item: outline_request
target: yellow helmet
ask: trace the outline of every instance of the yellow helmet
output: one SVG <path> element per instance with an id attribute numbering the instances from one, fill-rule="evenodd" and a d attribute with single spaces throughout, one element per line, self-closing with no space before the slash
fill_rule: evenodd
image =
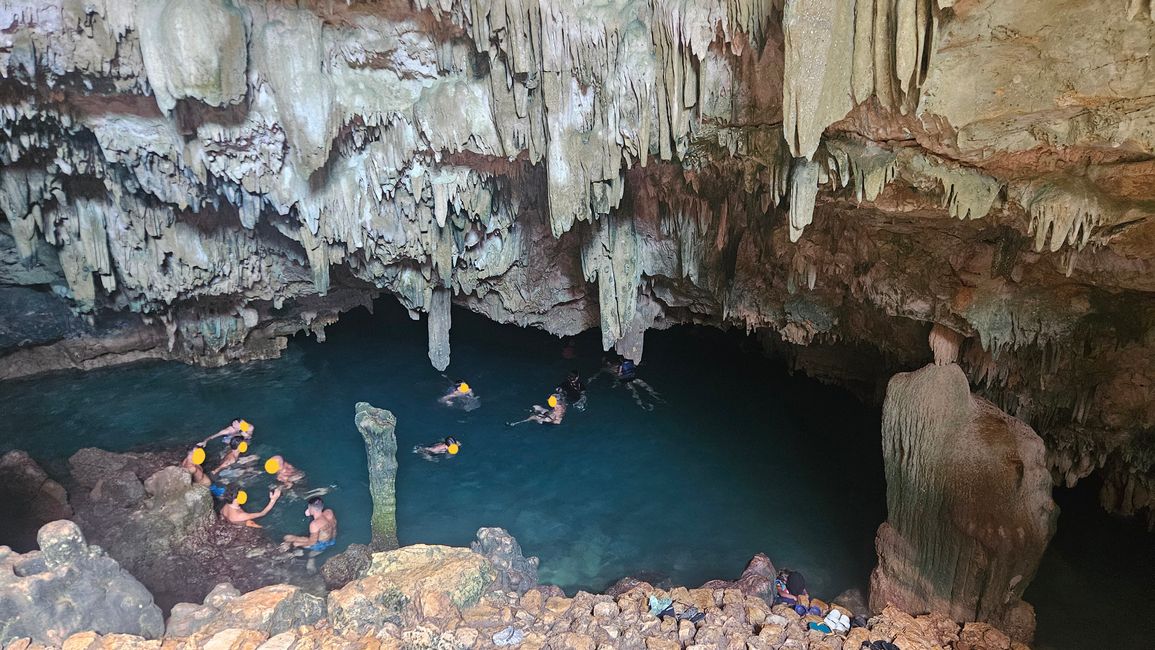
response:
<path id="1" fill-rule="evenodd" d="M 244 505 L 247 501 L 248 497 L 247 493 L 243 490 L 239 490 L 236 496 L 236 501 L 238 505 Z"/>
<path id="2" fill-rule="evenodd" d="M 281 469 L 281 460 L 277 457 L 270 457 L 264 464 L 265 471 L 269 474 L 277 474 Z"/>
<path id="3" fill-rule="evenodd" d="M 246 441 L 242 441 L 238 444 L 237 449 L 239 453 L 243 453 L 247 452 L 248 448 L 248 444 Z"/>
<path id="4" fill-rule="evenodd" d="M 461 382 L 457 388 L 458 392 L 465 394 L 469 393 L 471 389 L 467 382 Z"/>
<path id="5" fill-rule="evenodd" d="M 238 425 L 241 432 L 248 433 L 253 430 L 253 425 L 244 420 L 241 420 Z"/>
<path id="6" fill-rule="evenodd" d="M 447 450 L 450 455 L 456 455 L 459 450 L 459 443 L 452 443 L 447 446 Z"/>
<path id="7" fill-rule="evenodd" d="M 206 453 L 203 447 L 197 446 L 192 450 L 191 455 L 191 459 L 194 464 L 199 465 L 205 461 L 206 457 Z"/>
<path id="8" fill-rule="evenodd" d="M 546 403 L 552 408 L 556 407 L 558 404 L 558 398 L 554 395 L 550 395 Z"/>

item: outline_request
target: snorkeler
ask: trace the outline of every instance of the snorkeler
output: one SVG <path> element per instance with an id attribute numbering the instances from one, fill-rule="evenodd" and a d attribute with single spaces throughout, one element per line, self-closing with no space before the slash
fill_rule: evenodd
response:
<path id="1" fill-rule="evenodd" d="M 304 478 L 304 473 L 287 462 L 279 455 L 275 455 L 266 460 L 264 468 L 267 473 L 275 476 L 276 480 L 286 487 L 291 487 L 297 482 Z"/>
<path id="2" fill-rule="evenodd" d="M 617 384 L 628 388 L 638 406 L 647 411 L 652 411 L 656 403 L 666 402 L 654 388 L 637 376 L 637 364 L 632 360 L 622 357 L 618 363 L 608 362 L 602 372 L 608 372 L 618 380 Z M 653 403 L 647 403 L 642 397 L 639 388 L 646 392 Z"/>
<path id="3" fill-rule="evenodd" d="M 420 454 L 428 460 L 444 455 L 455 456 L 459 451 L 461 444 L 454 437 L 450 436 L 441 441 L 425 447 L 420 445 L 414 447 L 414 453 Z"/>
<path id="4" fill-rule="evenodd" d="M 255 528 L 262 527 L 254 521 L 269 513 L 280 497 L 282 490 L 278 487 L 272 488 L 269 492 L 269 500 L 267 504 L 261 511 L 254 513 L 246 512 L 242 507 L 248 500 L 248 494 L 233 484 L 226 489 L 224 496 L 227 503 L 221 509 L 220 514 L 222 518 L 234 525 L 242 525 Z"/>
<path id="5" fill-rule="evenodd" d="M 522 423 L 529 422 L 535 422 L 541 424 L 550 424 L 557 425 L 562 423 L 566 410 L 566 403 L 563 391 L 559 391 L 550 395 L 547 401 L 548 407 L 537 405 L 532 406 L 534 413 L 520 421 L 506 423 L 509 426 L 515 426 Z"/>
<path id="6" fill-rule="evenodd" d="M 576 371 L 571 371 L 559 388 L 560 391 L 564 392 L 567 402 L 573 405 L 576 411 L 585 411 L 587 396 L 585 383 Z"/>
<path id="7" fill-rule="evenodd" d="M 325 509 L 323 501 L 320 497 L 315 497 L 308 500 L 305 515 L 313 518 L 309 525 L 309 536 L 284 535 L 282 547 L 285 551 L 293 547 L 298 547 L 317 553 L 324 551 L 334 545 L 337 532 L 337 520 L 334 513 L 331 509 Z"/>
<path id="8" fill-rule="evenodd" d="M 479 399 L 469 384 L 461 380 L 457 380 L 453 385 L 447 394 L 439 398 L 439 402 L 446 406 L 460 408 L 467 411 L 471 411 L 479 407 Z"/>
<path id="9" fill-rule="evenodd" d="M 242 439 L 250 442 L 254 431 L 253 425 L 242 419 L 236 419 L 228 426 L 216 433 L 204 439 L 200 444 L 205 445 L 211 440 L 218 438 L 224 438 L 223 442 L 228 446 L 233 439 Z"/>

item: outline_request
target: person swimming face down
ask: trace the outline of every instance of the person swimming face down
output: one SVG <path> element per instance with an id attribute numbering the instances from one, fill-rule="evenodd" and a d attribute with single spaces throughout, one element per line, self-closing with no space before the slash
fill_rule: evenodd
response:
<path id="1" fill-rule="evenodd" d="M 282 483 L 290 486 L 294 483 L 304 478 L 304 473 L 290 464 L 280 455 L 275 455 L 265 461 L 264 468 L 267 473 L 274 475 L 277 480 Z"/>

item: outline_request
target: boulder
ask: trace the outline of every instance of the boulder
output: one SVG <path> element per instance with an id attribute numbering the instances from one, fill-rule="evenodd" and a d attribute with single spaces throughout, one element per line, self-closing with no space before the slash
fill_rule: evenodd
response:
<path id="1" fill-rule="evenodd" d="M 0 629 L 0 644 L 23 636 L 44 644 L 60 645 L 74 633 L 91 630 L 101 633 L 124 633 L 149 638 L 159 637 L 165 631 L 163 618 L 150 593 L 136 580 L 97 547 L 89 546 L 79 528 L 73 522 L 62 520 L 43 525 L 38 534 L 41 551 L 22 554 L 0 552 L 0 620 L 7 621 Z"/>
<path id="2" fill-rule="evenodd" d="M 126 469 L 121 469 L 98 480 L 90 492 L 90 498 L 96 501 L 106 501 L 122 507 L 131 507 L 145 498 L 146 489 L 134 472 Z"/>
<path id="3" fill-rule="evenodd" d="M 149 476 L 144 482 L 143 489 L 149 495 L 165 501 L 181 495 L 191 486 L 191 475 L 181 467 L 169 466 L 161 469 Z"/>
<path id="4" fill-rule="evenodd" d="M 92 489 L 103 478 L 116 473 L 131 466 L 132 457 L 126 454 L 119 454 L 96 448 L 83 448 L 72 455 L 68 461 L 71 471 L 72 478 L 82 487 Z"/>
<path id="5" fill-rule="evenodd" d="M 262 588 L 223 601 L 217 613 L 206 626 L 199 631 L 211 634 L 234 628 L 260 631 L 270 636 L 294 629 L 300 626 L 313 624 L 325 617 L 326 611 L 325 599 L 309 593 L 296 586 L 280 584 Z"/>
<path id="6" fill-rule="evenodd" d="M 539 561 L 537 557 L 525 557 L 520 546 L 514 537 L 502 528 L 484 527 L 477 531 L 476 540 L 470 544 L 471 550 L 485 557 L 497 573 L 495 586 L 504 591 L 515 591 L 520 595 L 538 585 L 538 571 Z"/>
<path id="7" fill-rule="evenodd" d="M 331 557 L 321 566 L 321 573 L 328 590 L 337 589 L 362 576 L 371 564 L 371 550 L 366 544 L 350 544 L 346 550 Z"/>
<path id="8" fill-rule="evenodd" d="M 71 518 L 72 512 L 66 492 L 62 486 L 51 478 L 27 453 L 19 450 L 12 450 L 0 457 L 0 517 L 4 522 L 4 532 L 0 539 L 0 543 L 7 544 L 21 551 L 32 550 L 35 546 L 36 531 L 46 523 L 60 519 Z"/>
<path id="9" fill-rule="evenodd" d="M 381 553 L 374 553 L 366 576 L 328 594 L 328 612 L 330 623 L 342 633 L 364 633 L 381 621 L 402 622 L 406 617 L 421 618 L 427 615 L 442 617 L 448 614 L 447 607 L 461 609 L 475 605 L 496 576 L 488 561 L 480 555 L 469 550 L 444 546 L 415 545 Z"/>

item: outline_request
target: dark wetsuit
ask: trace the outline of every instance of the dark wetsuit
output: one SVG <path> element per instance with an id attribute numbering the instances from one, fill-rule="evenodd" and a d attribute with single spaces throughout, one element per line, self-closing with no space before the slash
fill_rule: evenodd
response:
<path id="1" fill-rule="evenodd" d="M 580 377 L 572 377 L 564 381 L 561 387 L 567 399 L 571 403 L 576 403 L 584 393 L 586 389 L 585 385 Z"/>
<path id="2" fill-rule="evenodd" d="M 618 368 L 618 379 L 622 382 L 629 382 L 636 379 L 636 366 L 633 361 L 624 358 Z"/>

